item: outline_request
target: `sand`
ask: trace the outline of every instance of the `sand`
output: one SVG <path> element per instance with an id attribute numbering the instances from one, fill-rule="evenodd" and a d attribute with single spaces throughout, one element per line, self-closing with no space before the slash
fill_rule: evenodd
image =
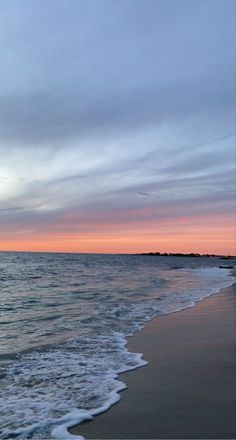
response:
<path id="1" fill-rule="evenodd" d="M 236 320 L 235 316 L 236 300 L 236 290 L 235 285 L 202 301 L 192 308 L 168 315 L 158 317 L 146 325 L 144 330 L 129 338 L 128 346 L 131 351 L 142 352 L 149 365 L 118 376 L 129 388 L 121 393 L 121 400 L 107 412 L 94 418 L 92 422 L 84 423 L 72 429 L 71 433 L 83 435 L 87 439 L 218 439 L 236 439 L 236 424 L 234 415 L 236 414 Z"/>

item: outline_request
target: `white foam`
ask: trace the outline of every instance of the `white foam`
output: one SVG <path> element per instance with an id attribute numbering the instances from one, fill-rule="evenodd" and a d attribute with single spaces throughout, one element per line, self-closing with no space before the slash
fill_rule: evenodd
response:
<path id="1" fill-rule="evenodd" d="M 165 314 L 191 307 L 204 298 L 232 284 L 234 280 L 229 271 L 216 268 L 190 269 L 171 270 L 168 275 L 172 283 L 166 287 L 166 292 L 163 287 L 161 293 L 157 292 L 157 297 L 138 300 L 134 302 L 124 300 L 122 304 L 109 309 L 103 315 L 103 333 L 94 336 L 93 334 L 68 341 L 53 349 L 25 354 L 20 360 L 10 365 L 6 371 L 6 376 L 2 380 L 0 403 L 2 410 L 2 427 L 1 438 L 8 438 L 16 435 L 22 440 L 28 437 L 39 440 L 51 437 L 57 439 L 77 439 L 82 440 L 83 437 L 70 435 L 67 429 L 106 411 L 120 399 L 119 392 L 126 388 L 125 384 L 117 380 L 117 374 L 148 364 L 142 358 L 141 354 L 129 352 L 126 347 L 127 342 L 124 335 L 131 334 L 142 327 L 145 322 L 160 314 Z M 121 332 L 106 333 L 114 327 L 118 328 Z M 176 280 L 180 275 L 181 281 L 178 286 Z M 183 280 L 187 280 L 185 286 Z"/>
<path id="2" fill-rule="evenodd" d="M 29 435 L 33 438 L 42 439 L 51 437 L 61 439 L 71 438 L 67 429 L 106 411 L 120 399 L 119 392 L 126 388 L 125 384 L 117 380 L 117 375 L 121 372 L 133 369 L 146 364 L 141 354 L 131 353 L 126 348 L 127 341 L 119 333 L 111 336 L 103 336 L 91 338 L 82 338 L 69 342 L 59 349 L 25 355 L 22 361 L 9 366 L 6 377 L 3 381 L 3 392 L 0 399 L 2 409 L 2 430 L 1 438 L 6 438 L 17 434 L 19 439 L 26 439 Z"/>

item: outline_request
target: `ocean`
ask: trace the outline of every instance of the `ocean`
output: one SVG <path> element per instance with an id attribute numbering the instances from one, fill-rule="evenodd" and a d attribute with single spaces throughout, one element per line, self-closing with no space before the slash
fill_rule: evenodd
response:
<path id="1" fill-rule="evenodd" d="M 137 255 L 119 255 L 28 253 L 0 252 L 0 305 L 1 309 L 0 324 L 0 439 L 63 439 L 76 438 L 68 433 L 68 428 L 105 411 L 120 399 L 119 392 L 127 386 L 119 380 L 118 374 L 147 364 L 142 354 L 130 352 L 127 347 L 127 337 L 142 329 L 146 322 L 159 315 L 172 313 L 194 305 L 199 301 L 232 284 L 235 279 L 228 269 L 218 269 L 223 261 L 216 258 L 165 257 Z M 229 263 L 236 266 L 236 259 Z"/>

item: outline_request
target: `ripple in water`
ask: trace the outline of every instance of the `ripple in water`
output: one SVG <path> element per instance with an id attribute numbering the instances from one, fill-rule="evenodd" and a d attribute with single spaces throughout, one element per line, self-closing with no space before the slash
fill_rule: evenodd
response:
<path id="1" fill-rule="evenodd" d="M 132 334 L 143 326 L 145 322 L 160 314 L 164 314 L 192 306 L 198 301 L 226 286 L 232 284 L 233 280 L 226 271 L 215 268 L 211 259 L 192 259 L 183 267 L 183 263 L 171 258 L 156 258 L 128 256 L 95 256 L 52 254 L 5 254 L 1 253 L 1 271 L 4 276 L 1 292 L 2 321 L 4 330 L 0 339 L 2 370 L 0 375 L 1 385 L 0 405 L 2 409 L 1 418 L 1 438 L 6 439 L 15 437 L 22 439 L 68 438 L 67 428 L 104 411 L 119 400 L 119 391 L 125 388 L 124 384 L 117 379 L 117 375 L 121 372 L 133 369 L 146 364 L 141 354 L 131 353 L 126 348 L 126 336 Z M 40 277 L 33 276 L 40 270 Z M 204 268 L 198 267 L 204 263 Z"/>

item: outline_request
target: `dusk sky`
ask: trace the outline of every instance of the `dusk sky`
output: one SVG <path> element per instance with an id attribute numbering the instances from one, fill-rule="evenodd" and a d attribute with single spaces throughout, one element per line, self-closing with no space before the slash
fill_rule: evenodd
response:
<path id="1" fill-rule="evenodd" d="M 1 0 L 0 9 L 0 250 L 28 250 L 78 252 L 141 252 L 145 251 L 218 253 L 235 254 L 235 8 L 235 0 L 5 0 Z"/>

